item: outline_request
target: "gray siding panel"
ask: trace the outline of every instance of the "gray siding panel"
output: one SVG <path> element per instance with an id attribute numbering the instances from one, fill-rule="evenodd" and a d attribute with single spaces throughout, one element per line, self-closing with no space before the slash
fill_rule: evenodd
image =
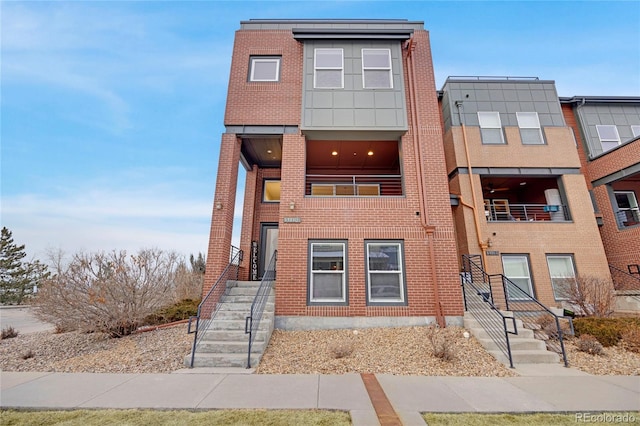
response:
<path id="1" fill-rule="evenodd" d="M 359 131 L 378 130 L 406 131 L 408 125 L 404 84 L 401 43 L 393 40 L 322 40 L 304 40 L 303 99 L 302 124 L 300 129 L 309 131 L 338 129 Z M 340 89 L 317 89 L 313 88 L 314 62 L 314 52 L 315 48 L 342 48 L 344 56 L 344 87 Z M 390 49 L 392 69 L 392 89 L 363 89 L 362 60 L 362 48 L 371 48 Z"/>

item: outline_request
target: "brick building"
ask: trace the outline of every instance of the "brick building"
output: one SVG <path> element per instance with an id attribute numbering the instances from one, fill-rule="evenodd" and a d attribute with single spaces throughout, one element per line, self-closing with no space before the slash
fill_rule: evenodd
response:
<path id="1" fill-rule="evenodd" d="M 594 149 L 590 107 L 604 108 L 597 98 L 558 98 L 554 83 L 533 78 L 448 78 L 441 91 L 436 91 L 428 33 L 421 22 L 402 20 L 251 20 L 241 22 L 234 44 L 215 195 L 204 290 L 205 294 L 229 262 L 238 173 L 246 173 L 240 249 L 246 254 L 239 274 L 242 280 L 259 280 L 277 248 L 277 268 L 275 304 L 276 327 L 286 329 L 392 325 L 461 324 L 464 312 L 459 277 L 461 254 L 479 255 L 488 274 L 501 273 L 548 306 L 562 304 L 558 281 L 580 273 L 609 280 L 607 261 L 621 265 L 638 262 L 637 193 L 640 155 L 639 142 L 618 138 L 619 146 L 604 154 Z M 637 135 L 638 100 L 617 99 L 634 109 L 622 134 Z M 590 189 L 600 212 L 594 213 Z M 599 121 L 594 128 L 609 134 Z"/>

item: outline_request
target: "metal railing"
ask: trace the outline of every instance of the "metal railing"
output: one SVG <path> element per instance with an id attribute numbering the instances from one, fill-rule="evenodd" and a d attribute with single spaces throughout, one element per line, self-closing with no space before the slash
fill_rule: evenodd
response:
<path id="1" fill-rule="evenodd" d="M 568 362 L 564 344 L 564 334 L 574 335 L 572 318 L 558 315 L 552 311 L 527 292 L 521 288 L 502 274 L 494 274 L 489 276 L 491 286 L 497 279 L 501 283 L 504 296 L 506 310 L 512 313 L 514 317 L 522 320 L 524 327 L 532 329 L 535 335 L 545 341 L 547 348 L 554 351 L 562 356 L 565 367 L 568 367 Z"/>
<path id="2" fill-rule="evenodd" d="M 390 196 L 403 196 L 402 181 L 402 175 L 331 175 L 309 174 L 306 176 L 305 195 L 316 197 L 338 197 L 342 196 L 363 197 Z"/>
<path id="3" fill-rule="evenodd" d="M 189 334 L 194 334 L 194 338 L 190 364 L 190 368 L 193 368 L 197 348 L 210 324 L 214 319 L 224 299 L 229 281 L 237 281 L 239 270 L 243 257 L 243 251 L 232 246 L 229 263 L 201 302 L 198 307 L 197 315 L 189 318 L 188 329 Z M 192 323 L 195 318 L 195 326 L 192 331 Z"/>
<path id="4" fill-rule="evenodd" d="M 464 271 L 461 275 L 461 281 L 465 311 L 469 312 L 478 322 L 500 350 L 508 358 L 511 369 L 514 367 L 509 336 L 509 334 L 518 334 L 515 318 L 503 314 L 493 303 L 493 296 L 488 278 L 490 278 L 484 271 L 474 260 L 479 260 L 481 265 L 481 257 L 473 255 L 463 255 L 463 259 Z M 509 323 L 512 328 L 509 328 Z"/>
<path id="5" fill-rule="evenodd" d="M 485 210 L 485 215 L 488 221 L 522 221 L 526 222 L 549 221 L 562 221 L 560 222 L 570 221 L 568 210 L 565 205 L 528 204 L 513 204 L 509 203 L 507 208 L 500 206 L 492 206 Z"/>
<path id="6" fill-rule="evenodd" d="M 615 290 L 621 291 L 636 290 L 640 290 L 640 275 L 636 276 L 612 265 L 609 265 L 609 267 Z"/>
<path id="7" fill-rule="evenodd" d="M 258 332 L 258 330 L 264 309 L 269 297 L 275 281 L 277 257 L 277 249 L 273 254 L 268 266 L 265 271 L 259 287 L 251 306 L 250 315 L 246 317 L 245 324 L 245 333 L 249 334 L 247 360 L 247 368 L 251 368 L 251 354 L 253 342 Z"/>

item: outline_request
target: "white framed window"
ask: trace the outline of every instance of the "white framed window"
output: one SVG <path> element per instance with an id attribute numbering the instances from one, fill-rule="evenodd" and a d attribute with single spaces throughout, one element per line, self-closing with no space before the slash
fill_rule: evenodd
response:
<path id="1" fill-rule="evenodd" d="M 518 300 L 526 299 L 526 295 L 532 296 L 533 292 L 528 257 L 527 255 L 502 255 L 503 273 L 517 288 L 509 288 L 512 286 L 507 286 L 507 296 L 509 299 Z"/>
<path id="2" fill-rule="evenodd" d="M 640 136 L 640 125 L 631 125 L 631 130 L 634 138 Z"/>
<path id="3" fill-rule="evenodd" d="M 640 210 L 635 192 L 633 191 L 614 191 L 614 194 L 616 202 L 617 212 L 616 214 L 618 223 L 620 227 L 624 227 L 636 225 L 640 223 Z"/>
<path id="4" fill-rule="evenodd" d="M 544 140 L 540 125 L 539 118 L 537 112 L 516 112 L 517 123 L 520 130 L 521 140 L 523 144 L 544 144 Z"/>
<path id="5" fill-rule="evenodd" d="M 381 303 L 385 304 L 390 303 L 405 303 L 405 286 L 403 268 L 403 246 L 401 241 L 365 241 L 366 251 L 367 297 L 367 301 L 372 304 Z"/>
<path id="6" fill-rule="evenodd" d="M 620 145 L 620 137 L 616 125 L 596 125 L 597 133 L 604 153 Z"/>
<path id="7" fill-rule="evenodd" d="M 345 268 L 347 257 L 346 241 L 315 241 L 310 243 L 309 254 L 310 261 L 309 284 L 309 303 L 346 303 L 346 273 Z"/>
<path id="8" fill-rule="evenodd" d="M 263 202 L 274 203 L 280 202 L 281 184 L 281 180 L 273 180 L 269 179 L 264 181 L 263 192 Z"/>
<path id="9" fill-rule="evenodd" d="M 503 134 L 499 112 L 477 112 L 480 126 L 482 141 L 483 144 L 504 144 L 505 142 Z"/>
<path id="10" fill-rule="evenodd" d="M 576 275 L 574 266 L 573 255 L 547 255 L 547 262 L 553 290 L 554 294 L 555 300 L 568 300 L 576 285 Z"/>
<path id="11" fill-rule="evenodd" d="M 343 48 L 318 48 L 314 50 L 314 88 L 325 88 L 329 89 L 336 88 L 344 88 L 344 69 Z"/>
<path id="12" fill-rule="evenodd" d="M 363 87 L 369 89 L 388 89 L 393 87 L 392 78 L 392 66 L 390 49 L 362 49 L 362 61 L 363 83 Z"/>
<path id="13" fill-rule="evenodd" d="M 280 57 L 263 57 L 255 56 L 250 58 L 250 70 L 249 81 L 256 82 L 275 82 L 279 81 L 280 67 Z"/>

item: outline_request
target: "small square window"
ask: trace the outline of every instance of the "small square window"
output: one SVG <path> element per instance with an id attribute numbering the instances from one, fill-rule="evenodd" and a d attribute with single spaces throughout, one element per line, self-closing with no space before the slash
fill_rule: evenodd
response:
<path id="1" fill-rule="evenodd" d="M 343 79 L 343 49 L 339 48 L 335 48 L 333 49 L 315 49 L 314 54 L 314 88 L 343 88 L 344 84 Z"/>
<path id="2" fill-rule="evenodd" d="M 281 180 L 264 180 L 263 201 L 266 202 L 279 202 L 280 200 L 281 184 Z"/>
<path id="3" fill-rule="evenodd" d="M 523 144 L 544 144 L 544 141 L 540 126 L 539 120 L 537 112 L 516 112 L 516 116 L 518 124 L 520 130 L 521 140 Z"/>
<path id="4" fill-rule="evenodd" d="M 391 54 L 389 49 L 362 49 L 363 87 L 373 89 L 392 88 Z"/>
<path id="5" fill-rule="evenodd" d="M 279 81 L 280 63 L 280 57 L 260 57 L 256 56 L 250 58 L 250 70 L 249 81 L 256 82 L 275 82 Z"/>
<path id="6" fill-rule="evenodd" d="M 620 137 L 618 133 L 617 127 L 614 125 L 596 125 L 597 133 L 604 153 L 610 150 L 615 148 L 620 145 Z"/>
<path id="7" fill-rule="evenodd" d="M 480 126 L 482 141 L 483 144 L 505 144 L 504 140 L 499 112 L 477 112 Z"/>

